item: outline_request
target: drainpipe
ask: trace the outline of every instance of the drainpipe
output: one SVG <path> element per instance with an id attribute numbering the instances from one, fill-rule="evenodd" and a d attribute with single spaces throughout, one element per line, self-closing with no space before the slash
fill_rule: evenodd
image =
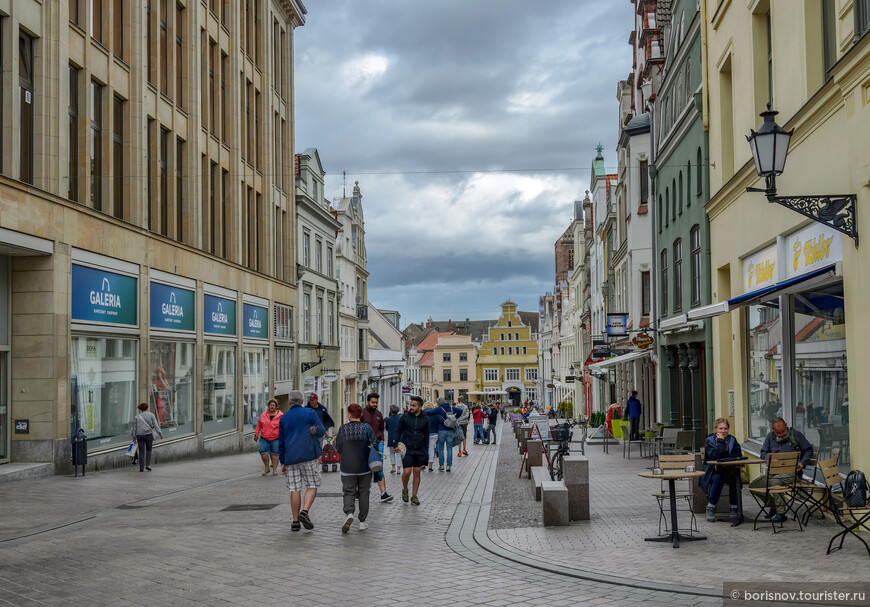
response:
<path id="1" fill-rule="evenodd" d="M 701 23 L 700 25 L 702 61 L 702 120 L 704 132 L 709 130 L 709 98 L 708 79 L 707 75 L 708 71 L 708 59 L 707 26 L 707 19 L 706 0 L 700 0 L 700 15 Z"/>

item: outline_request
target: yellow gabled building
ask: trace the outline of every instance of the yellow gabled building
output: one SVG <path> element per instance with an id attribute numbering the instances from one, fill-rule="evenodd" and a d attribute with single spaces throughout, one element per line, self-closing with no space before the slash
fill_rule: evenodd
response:
<path id="1" fill-rule="evenodd" d="M 482 343 L 477 360 L 477 382 L 479 389 L 485 392 L 504 392 L 499 399 L 508 406 L 519 406 L 523 401 L 537 401 L 536 387 L 538 368 L 538 348 L 532 327 L 524 323 L 517 310 L 517 304 L 511 301 L 507 301 L 501 304 L 502 311 L 496 324 L 489 327 L 487 336 Z"/>

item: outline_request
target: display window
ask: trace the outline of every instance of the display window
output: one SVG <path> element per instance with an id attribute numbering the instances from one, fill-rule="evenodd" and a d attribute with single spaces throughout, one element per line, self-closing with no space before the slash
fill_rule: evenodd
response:
<path id="1" fill-rule="evenodd" d="M 269 347 L 262 347 L 244 346 L 243 351 L 243 390 L 244 422 L 246 426 L 252 426 L 256 424 L 259 417 L 267 408 L 267 403 L 270 398 L 269 369 Z"/>
<path id="2" fill-rule="evenodd" d="M 150 351 L 150 380 L 149 384 L 151 412 L 157 417 L 165 438 L 194 432 L 194 392 L 193 388 L 195 343 L 189 342 L 167 341 L 152 341 Z"/>
<path id="3" fill-rule="evenodd" d="M 203 431 L 205 435 L 227 432 L 236 429 L 235 383 L 236 361 L 236 346 L 232 344 L 206 343 L 203 367 Z"/>
<path id="4" fill-rule="evenodd" d="M 83 335 L 72 337 L 70 362 L 71 366 L 71 404 L 75 428 L 83 428 L 87 436 L 89 450 L 130 442 L 130 425 L 137 412 L 136 388 L 138 340 L 107 336 L 94 336 Z"/>

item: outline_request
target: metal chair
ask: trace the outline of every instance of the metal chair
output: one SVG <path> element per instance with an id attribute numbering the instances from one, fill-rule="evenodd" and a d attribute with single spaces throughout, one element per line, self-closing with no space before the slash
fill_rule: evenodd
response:
<path id="1" fill-rule="evenodd" d="M 860 507 L 851 507 L 845 503 L 841 495 L 835 495 L 832 490 L 834 486 L 844 483 L 834 458 L 820 462 L 822 476 L 824 480 L 826 488 L 827 507 L 832 511 L 837 522 L 843 529 L 833 536 L 829 542 L 827 554 L 842 548 L 846 535 L 850 533 L 862 542 L 870 555 L 870 545 L 855 531 L 860 527 L 868 528 L 868 521 L 870 521 L 870 507 L 866 506 Z M 840 540 L 838 547 L 833 548 L 833 544 L 839 536 Z M 849 516 L 851 520 L 847 522 L 845 515 Z"/>
<path id="2" fill-rule="evenodd" d="M 692 479 L 675 481 L 675 496 L 679 503 L 686 502 L 686 508 L 677 508 L 677 512 L 684 511 L 690 514 L 689 526 L 685 531 L 690 535 L 698 532 L 697 521 L 693 510 L 694 490 Z M 659 535 L 662 535 L 662 528 L 664 524 L 665 534 L 672 533 L 668 527 L 670 512 L 670 498 L 668 482 L 663 480 L 660 487 L 660 492 L 652 494 L 656 499 L 660 509 L 659 530 Z M 686 466 L 696 464 L 694 455 L 660 455 L 658 465 L 663 470 L 683 470 Z"/>

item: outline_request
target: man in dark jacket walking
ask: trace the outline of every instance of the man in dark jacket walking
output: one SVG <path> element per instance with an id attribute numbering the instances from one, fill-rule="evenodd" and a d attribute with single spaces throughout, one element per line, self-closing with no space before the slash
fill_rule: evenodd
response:
<path id="1" fill-rule="evenodd" d="M 490 441 L 494 446 L 496 443 L 496 429 L 499 412 L 495 405 L 492 405 L 489 410 L 488 415 L 488 419 L 487 438 L 485 442 L 489 445 Z"/>
<path id="2" fill-rule="evenodd" d="M 308 407 L 312 409 L 317 413 L 326 432 L 324 436 L 321 440 L 321 446 L 323 445 L 324 439 L 328 438 L 330 429 L 331 428 L 336 427 L 334 421 L 329 414 L 328 410 L 324 406 L 319 403 L 318 396 L 316 393 L 309 394 Z"/>
<path id="3" fill-rule="evenodd" d="M 279 459 L 282 464 L 282 474 L 286 474 L 286 480 L 290 495 L 291 508 L 293 516 L 291 531 L 299 531 L 301 525 L 308 529 L 314 529 L 309 514 L 321 482 L 320 464 L 318 460 L 322 452 L 319 439 L 325 434 L 325 430 L 316 413 L 303 405 L 303 393 L 295 389 L 289 393 L 290 408 L 281 418 L 279 426 Z M 303 503 L 301 493 L 304 486 L 306 490 Z"/>
<path id="4" fill-rule="evenodd" d="M 374 432 L 376 437 L 376 443 L 384 442 L 384 419 L 383 414 L 378 410 L 379 394 L 373 392 L 368 395 L 366 407 L 363 409 L 361 421 L 368 424 Z M 381 502 L 388 502 L 394 498 L 386 492 L 386 482 L 382 470 L 374 475 L 374 479 L 378 484 L 381 494 L 380 498 Z"/>
<path id="5" fill-rule="evenodd" d="M 640 439 L 639 429 L 641 416 L 642 416 L 642 405 L 637 396 L 638 393 L 635 389 L 631 394 L 626 407 L 629 420 L 629 440 L 635 441 Z"/>
<path id="6" fill-rule="evenodd" d="M 400 418 L 396 430 L 396 441 L 403 444 L 405 448 L 402 461 L 402 483 L 403 487 L 402 498 L 404 502 L 409 502 L 408 482 L 413 472 L 412 493 L 409 501 L 416 506 L 421 502 L 417 496 L 420 484 L 422 467 L 428 463 L 429 429 L 429 414 L 437 414 L 435 409 L 426 412 L 422 412 L 423 399 L 416 395 L 410 397 L 409 411 Z"/>

